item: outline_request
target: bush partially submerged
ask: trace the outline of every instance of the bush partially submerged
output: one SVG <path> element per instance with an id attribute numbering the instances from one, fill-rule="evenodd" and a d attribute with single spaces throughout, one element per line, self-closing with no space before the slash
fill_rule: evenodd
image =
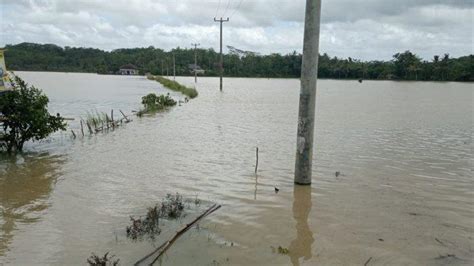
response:
<path id="1" fill-rule="evenodd" d="M 160 208 L 160 213 L 161 217 L 164 217 L 174 219 L 178 218 L 181 216 L 184 209 L 184 205 L 182 196 L 177 193 L 175 195 L 169 194 L 168 193 L 166 197 Z"/>
<path id="2" fill-rule="evenodd" d="M 154 239 L 155 235 L 161 234 L 161 230 L 159 226 L 160 211 L 157 206 L 154 207 L 148 208 L 148 212 L 144 219 L 138 218 L 137 219 L 130 217 L 132 224 L 131 226 L 127 226 L 126 231 L 128 237 L 134 240 L 141 239 L 144 235 L 148 234 L 151 239 Z"/>
<path id="3" fill-rule="evenodd" d="M 144 105 L 145 109 L 152 111 L 153 110 L 158 110 L 163 109 L 166 107 L 172 106 L 176 105 L 176 101 L 172 98 L 170 97 L 169 93 L 166 95 L 161 95 L 157 96 L 154 92 L 142 97 L 142 104 Z"/>
<path id="4" fill-rule="evenodd" d="M 119 262 L 119 259 L 115 260 L 112 259 L 116 256 L 114 255 L 108 257 L 109 253 L 108 251 L 107 253 L 105 253 L 103 257 L 100 257 L 93 253 L 92 254 L 87 260 L 88 264 L 91 266 L 117 266 Z"/>
<path id="5" fill-rule="evenodd" d="M 63 118 L 59 114 L 55 115 L 50 115 L 47 109 L 49 99 L 40 89 L 30 86 L 19 77 L 15 77 L 15 81 L 13 90 L 0 95 L 0 112 L 3 117 L 2 125 L 4 134 L 0 134 L 0 148 L 5 148 L 8 152 L 17 151 L 22 151 L 25 142 L 29 140 L 40 140 L 45 138 L 55 131 L 67 129 Z"/>
<path id="6" fill-rule="evenodd" d="M 137 116 L 141 116 L 146 113 L 159 111 L 172 106 L 176 105 L 176 101 L 169 95 L 169 93 L 166 95 L 161 95 L 157 96 L 155 93 L 151 93 L 147 95 L 142 97 L 142 104 L 144 105 L 144 109 L 142 109 L 137 112 Z"/>
<path id="7" fill-rule="evenodd" d="M 168 194 L 161 204 L 162 205 L 158 204 L 153 207 L 149 208 L 145 217 L 145 218 L 138 218 L 130 217 L 132 224 L 126 227 L 127 238 L 128 237 L 134 240 L 141 239 L 146 236 L 153 240 L 155 236 L 160 234 L 161 230 L 159 227 L 159 218 L 172 219 L 176 219 L 182 216 L 184 208 L 184 204 L 182 196 L 177 193 L 174 195 Z"/>
<path id="8" fill-rule="evenodd" d="M 178 91 L 187 96 L 191 98 L 194 98 L 198 96 L 198 93 L 196 89 L 187 87 L 178 83 L 178 82 L 171 80 L 168 79 L 161 76 L 149 76 L 148 79 L 153 79 L 157 81 L 167 88 L 174 91 Z"/>

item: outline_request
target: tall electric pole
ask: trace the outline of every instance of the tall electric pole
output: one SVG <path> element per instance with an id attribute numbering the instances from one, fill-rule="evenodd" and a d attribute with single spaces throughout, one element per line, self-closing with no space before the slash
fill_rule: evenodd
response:
<path id="1" fill-rule="evenodd" d="M 175 72 L 176 68 L 175 59 L 175 55 L 173 52 L 173 80 L 175 80 L 176 74 L 176 70 Z"/>
<path id="2" fill-rule="evenodd" d="M 222 19 L 222 16 L 221 18 L 217 20 L 215 17 L 214 20 L 216 22 L 220 22 L 220 61 L 219 65 L 220 71 L 220 91 L 224 90 L 223 89 L 223 62 L 222 45 L 222 32 L 223 22 L 227 22 L 229 21 L 229 17 L 225 20 Z"/>
<path id="3" fill-rule="evenodd" d="M 317 85 L 318 60 L 319 52 L 320 19 L 321 15 L 321 0 L 306 0 L 304 39 L 301 76 L 298 125 L 297 138 L 297 146 L 295 166 L 295 172 L 294 183 L 302 185 L 310 185 L 312 176 L 313 139 L 315 114 L 315 108 Z"/>
<path id="4" fill-rule="evenodd" d="M 194 46 L 194 71 L 195 79 L 195 83 L 197 83 L 197 49 L 196 51 L 197 47 L 198 46 L 201 44 L 197 43 L 193 43 L 195 44 L 190 44 Z"/>

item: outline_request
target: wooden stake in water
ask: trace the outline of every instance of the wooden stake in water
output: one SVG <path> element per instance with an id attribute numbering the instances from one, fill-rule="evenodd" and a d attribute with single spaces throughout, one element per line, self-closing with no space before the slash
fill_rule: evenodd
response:
<path id="1" fill-rule="evenodd" d="M 114 130 L 115 124 L 113 114 L 113 108 L 111 111 L 111 119 L 112 127 Z"/>
<path id="2" fill-rule="evenodd" d="M 90 134 L 93 134 L 93 131 L 91 126 L 89 122 L 86 122 L 86 124 L 89 130 Z"/>
<path id="3" fill-rule="evenodd" d="M 127 122 L 130 122 L 129 118 L 120 110 L 119 109 L 120 112 L 123 116 Z"/>
<path id="4" fill-rule="evenodd" d="M 321 0 L 306 0 L 306 6 L 304 40 L 302 63 L 301 84 L 299 106 L 299 112 L 297 138 L 297 148 L 295 166 L 295 174 L 294 181 L 296 184 L 307 185 L 311 185 L 312 171 L 313 143 L 316 92 L 318 63 L 318 57 L 320 28 L 321 6 Z"/>
<path id="5" fill-rule="evenodd" d="M 256 162 L 255 169 L 255 173 L 257 173 L 258 167 L 258 155 L 259 149 L 260 148 L 256 147 Z"/>
<path id="6" fill-rule="evenodd" d="M 81 118 L 80 123 L 82 136 L 84 137 L 83 123 L 82 119 Z"/>

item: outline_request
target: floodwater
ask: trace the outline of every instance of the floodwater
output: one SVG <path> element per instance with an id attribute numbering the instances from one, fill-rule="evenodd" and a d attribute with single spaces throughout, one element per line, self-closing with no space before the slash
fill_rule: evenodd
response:
<path id="1" fill-rule="evenodd" d="M 156 242 L 127 240 L 125 231 L 130 215 L 139 216 L 169 193 L 180 193 L 189 198 L 222 204 L 222 208 L 204 219 L 198 229 L 192 229 L 176 242 L 161 261 L 163 265 L 468 265 L 474 264 L 473 151 L 473 86 L 468 83 L 454 83 L 320 80 L 318 86 L 313 183 L 311 187 L 293 185 L 299 82 L 295 79 L 260 79 L 226 78 L 224 92 L 219 92 L 217 78 L 198 78 L 199 97 L 165 112 L 141 118 L 111 132 L 72 140 L 70 131 L 56 134 L 45 142 L 27 144 L 25 154 L 0 158 L 0 264 L 25 265 L 83 265 L 91 252 L 102 254 L 109 251 L 117 256 L 123 265 L 130 265 L 152 250 L 181 226 L 178 222 L 167 222 Z M 93 110 L 130 113 L 140 107 L 140 97 L 149 92 L 166 93 L 159 84 L 141 77 L 104 76 L 88 74 L 16 72 L 19 76 L 45 91 L 50 98 L 50 111 L 76 118 L 69 126 L 78 133 L 78 118 Z M 256 146 L 259 150 L 258 174 L 254 174 Z M 179 77 L 177 81 L 192 86 L 193 78 Z M 278 247 L 289 249 L 288 254 L 278 254 Z"/>

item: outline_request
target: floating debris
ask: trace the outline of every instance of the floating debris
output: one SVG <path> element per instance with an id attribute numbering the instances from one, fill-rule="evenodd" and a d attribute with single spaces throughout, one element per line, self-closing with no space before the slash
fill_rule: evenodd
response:
<path id="1" fill-rule="evenodd" d="M 440 255 L 437 257 L 435 258 L 438 260 L 446 259 L 451 258 L 457 258 L 455 254 L 447 254 L 445 255 Z"/>

